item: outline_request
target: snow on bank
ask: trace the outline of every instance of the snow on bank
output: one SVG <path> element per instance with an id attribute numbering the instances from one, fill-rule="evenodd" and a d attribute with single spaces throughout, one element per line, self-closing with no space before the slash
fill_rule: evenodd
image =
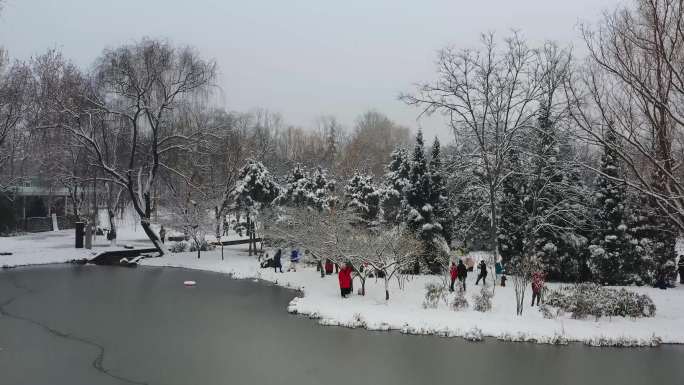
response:
<path id="1" fill-rule="evenodd" d="M 472 310 L 473 297 L 480 289 L 474 285 L 475 273 L 468 276 L 468 299 L 472 309 L 455 312 L 442 303 L 438 309 L 424 309 L 422 305 L 426 283 L 440 279 L 433 276 L 412 277 L 401 291 L 394 280 L 390 291 L 390 302 L 384 301 L 384 283 L 370 278 L 366 285 L 367 296 L 354 295 L 346 299 L 341 298 L 336 275 L 320 278 L 320 274 L 312 267 L 300 267 L 297 272 L 281 273 L 259 267 L 255 257 L 248 257 L 241 247 L 225 247 L 225 260 L 221 261 L 220 250 L 204 253 L 199 261 L 194 253 L 171 254 L 162 258 L 154 258 L 143 261 L 143 265 L 177 267 L 230 274 L 235 278 L 254 278 L 272 282 L 281 286 L 301 290 L 304 296 L 293 298 L 288 307 L 288 311 L 319 319 L 319 324 L 352 327 L 362 327 L 371 330 L 398 330 L 404 333 L 435 335 L 480 340 L 484 337 L 494 337 L 502 340 L 557 344 L 578 341 L 594 346 L 654 346 L 660 343 L 684 343 L 684 287 L 668 290 L 648 288 L 629 288 L 637 292 L 648 294 L 657 306 L 657 315 L 652 318 L 628 319 L 619 317 L 600 319 L 574 320 L 566 316 L 555 319 L 545 319 L 536 308 L 526 307 L 522 317 L 515 316 L 515 294 L 512 286 L 496 288 L 492 311 L 483 313 Z M 356 280 L 354 284 L 356 290 L 361 284 Z M 526 302 L 530 300 L 530 293 L 526 293 Z"/>
<path id="2" fill-rule="evenodd" d="M 64 263 L 74 259 L 91 258 L 101 252 L 105 251 L 121 249 L 123 245 L 129 245 L 139 248 L 148 248 L 153 246 L 141 228 L 133 226 L 125 226 L 118 233 L 117 247 L 112 248 L 105 236 L 97 236 L 93 242 L 93 249 L 75 249 L 75 233 L 74 229 L 47 232 L 43 232 L 11 237 L 0 237 L 0 253 L 8 252 L 12 255 L 0 255 L 0 267 L 12 267 L 41 264 Z"/>
<path id="3" fill-rule="evenodd" d="M 322 279 L 313 267 L 300 267 L 299 271 L 283 274 L 260 268 L 255 257 L 248 257 L 243 246 L 225 247 L 225 260 L 221 261 L 220 250 L 202 253 L 202 258 L 197 261 L 195 253 L 180 253 L 143 261 L 143 265 L 180 267 L 231 274 L 235 278 L 261 279 L 286 287 L 302 290 L 305 296 L 293 298 L 288 307 L 288 311 L 319 319 L 320 324 L 353 327 L 362 327 L 372 330 L 398 330 L 405 333 L 463 337 L 473 341 L 492 336 L 503 340 L 561 344 L 571 341 L 579 341 L 596 346 L 649 346 L 661 343 L 684 343 L 684 287 L 664 291 L 651 288 L 629 288 L 637 292 L 648 294 L 657 306 L 656 317 L 644 319 L 606 318 L 599 321 L 570 319 L 566 316 L 555 319 L 545 319 L 537 309 L 526 307 L 523 317 L 515 316 L 515 304 L 512 284 L 505 288 L 497 287 L 492 312 L 482 313 L 472 310 L 473 296 L 480 290 L 474 286 L 475 274 L 470 274 L 468 281 L 468 299 L 472 309 L 454 312 L 442 303 L 437 309 L 422 309 L 426 283 L 439 280 L 433 276 L 412 277 L 400 291 L 395 280 L 391 282 L 389 303 L 385 301 L 383 282 L 369 279 L 366 297 L 355 295 L 347 299 L 340 298 L 337 277 L 333 275 Z M 95 253 L 108 250 L 108 242 L 101 236 L 97 237 L 94 250 L 73 249 L 73 229 L 0 239 L 0 252 L 13 252 L 10 256 L 0 256 L 0 265 L 8 267 L 39 264 L 62 263 L 74 259 L 91 257 Z M 130 244 L 136 247 L 150 247 L 149 243 L 141 229 L 132 226 L 122 227 L 119 233 L 119 244 Z M 356 279 L 354 288 L 361 286 Z M 526 301 L 531 299 L 528 291 Z"/>

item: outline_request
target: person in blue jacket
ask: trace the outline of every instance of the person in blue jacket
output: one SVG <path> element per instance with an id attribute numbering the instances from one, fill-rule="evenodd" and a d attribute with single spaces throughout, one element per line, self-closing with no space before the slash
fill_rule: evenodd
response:
<path id="1" fill-rule="evenodd" d="M 291 251 L 290 260 L 290 265 L 287 271 L 295 271 L 296 273 L 296 268 L 300 258 L 298 249 L 294 249 Z"/>

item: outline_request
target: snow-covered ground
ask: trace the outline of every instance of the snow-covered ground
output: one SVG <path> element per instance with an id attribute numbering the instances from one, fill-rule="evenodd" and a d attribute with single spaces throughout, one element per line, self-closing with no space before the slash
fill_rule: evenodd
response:
<path id="1" fill-rule="evenodd" d="M 131 246 L 135 248 L 153 248 L 154 246 L 150 241 L 139 224 L 135 214 L 127 212 L 126 216 L 117 219 L 117 246 L 112 247 L 104 235 L 96 236 L 93 241 L 93 249 L 75 249 L 75 230 L 71 229 L 47 232 L 31 233 L 25 235 L 10 237 L 0 237 L 0 253 L 12 253 L 12 255 L 0 255 L 0 267 L 12 267 L 41 264 L 63 263 L 76 259 L 91 258 L 99 253 L 112 250 L 120 250 L 127 246 Z M 234 240 L 244 238 L 233 231 L 221 237 L 222 241 Z M 183 236 L 182 232 L 167 228 L 167 238 L 173 236 Z M 107 223 L 106 213 L 100 213 L 100 223 Z M 217 241 L 215 236 L 207 236 L 206 239 L 211 242 Z M 158 233 L 160 225 L 152 225 L 152 229 Z"/>
<path id="2" fill-rule="evenodd" d="M 470 273 L 467 284 L 470 309 L 456 312 L 451 310 L 442 302 L 436 310 L 422 308 L 426 283 L 440 279 L 433 276 L 411 277 L 402 291 L 392 280 L 389 301 L 385 301 L 383 280 L 368 279 L 366 296 L 353 295 L 346 299 L 341 299 L 336 275 L 321 278 L 315 268 L 300 266 L 297 272 L 276 273 L 271 269 L 261 269 L 255 257 L 248 257 L 244 245 L 224 247 L 225 260 L 221 260 L 220 249 L 203 253 L 198 261 L 195 252 L 172 254 L 163 257 L 144 260 L 142 265 L 178 267 L 231 274 L 235 278 L 258 279 L 299 290 L 304 294 L 293 299 L 287 310 L 319 319 L 320 324 L 354 327 L 365 327 L 372 330 L 384 330 L 395 329 L 407 333 L 455 336 L 476 339 L 488 336 L 508 340 L 547 343 L 563 343 L 567 341 L 579 341 L 596 345 L 651 345 L 659 343 L 684 343 L 684 287 L 666 290 L 650 288 L 628 288 L 635 291 L 648 294 L 657 306 L 656 317 L 636 319 L 614 318 L 574 320 L 566 316 L 555 319 L 545 319 L 536 308 L 527 307 L 522 317 L 515 316 L 514 290 L 511 283 L 506 288 L 497 287 L 492 310 L 483 314 L 472 309 L 473 297 L 480 290 L 474 285 L 475 275 Z M 108 242 L 102 236 L 98 237 L 93 250 L 73 249 L 73 230 L 0 238 L 0 252 L 13 252 L 11 256 L 0 256 L 0 266 L 14 266 L 55 263 L 62 263 L 72 259 L 89 257 L 98 252 L 108 250 Z M 123 226 L 119 232 L 119 245 L 128 244 L 137 247 L 147 247 L 151 245 L 139 227 Z M 355 289 L 361 286 L 357 279 Z M 526 302 L 531 299 L 528 292 Z"/>
<path id="3" fill-rule="evenodd" d="M 395 329 L 406 333 L 457 336 L 473 339 L 484 337 L 493 337 L 506 340 L 546 343 L 563 343 L 567 341 L 579 341 L 594 345 L 647 346 L 663 343 L 684 343 L 684 287 L 667 290 L 648 288 L 629 288 L 650 295 L 657 307 L 657 315 L 653 318 L 629 319 L 619 317 L 600 319 L 573 320 L 566 316 L 556 319 L 545 319 L 536 308 L 526 307 L 522 317 L 515 316 L 515 295 L 512 285 L 497 287 L 492 310 L 483 314 L 472 309 L 473 297 L 479 290 L 475 285 L 475 274 L 469 274 L 467 298 L 471 304 L 471 309 L 455 312 L 442 303 L 437 309 L 426 309 L 422 307 L 426 283 L 440 279 L 433 276 L 421 276 L 412 278 L 401 291 L 393 281 L 389 301 L 384 301 L 384 288 L 382 280 L 371 279 L 366 283 L 367 296 L 354 295 L 346 299 L 341 299 L 336 275 L 321 277 L 314 267 L 302 267 L 296 272 L 276 273 L 271 269 L 260 269 L 255 257 L 248 257 L 243 247 L 225 247 L 225 260 L 221 260 L 220 251 L 204 252 L 198 261 L 194 253 L 171 254 L 162 258 L 145 259 L 143 265 L 179 267 L 232 274 L 234 278 L 255 278 L 302 291 L 303 295 L 293 299 L 288 308 L 290 312 L 302 314 L 318 319 L 321 324 L 354 327 L 364 327 L 373 330 L 386 330 Z M 359 287 L 359 282 L 355 280 L 355 289 Z M 527 301 L 531 298 L 528 292 Z"/>
<path id="4" fill-rule="evenodd" d="M 153 246 L 143 231 L 139 226 L 130 225 L 121 227 L 117 234 L 117 247 L 110 247 L 110 242 L 102 235 L 95 237 L 92 249 L 75 249 L 75 233 L 73 229 L 48 232 L 33 233 L 25 235 L 12 237 L 0 237 L 0 253 L 8 252 L 13 255 L 0 255 L 0 266 L 11 267 L 26 265 L 62 263 L 75 259 L 90 258 L 103 251 L 122 249 L 125 244 L 138 248 L 149 248 Z"/>

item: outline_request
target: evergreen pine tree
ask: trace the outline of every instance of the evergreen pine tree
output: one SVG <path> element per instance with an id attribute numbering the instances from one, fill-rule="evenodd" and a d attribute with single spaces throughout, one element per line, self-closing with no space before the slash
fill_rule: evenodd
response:
<path id="1" fill-rule="evenodd" d="M 416 139 L 416 143 L 411 160 L 411 167 L 409 175 L 409 182 L 404 190 L 405 194 L 402 206 L 407 227 L 424 243 L 424 259 L 426 264 L 431 271 L 437 271 L 435 261 L 441 249 L 439 245 L 443 226 L 434 220 L 434 208 L 430 202 L 432 192 L 430 175 L 425 155 L 422 131 L 419 130 Z"/>
<path id="2" fill-rule="evenodd" d="M 560 235 L 564 226 L 563 220 L 559 206 L 563 204 L 566 186 L 564 182 L 559 160 L 559 148 L 555 128 L 551 120 L 547 109 L 542 109 L 539 116 L 537 129 L 535 133 L 532 148 L 533 156 L 532 165 L 533 169 L 530 176 L 529 189 L 534 199 L 528 199 L 527 211 L 532 220 L 529 225 L 533 227 L 533 250 L 534 254 L 542 264 L 552 279 L 559 279 L 558 249 L 562 242 Z"/>
<path id="3" fill-rule="evenodd" d="M 442 158 L 439 139 L 435 137 L 432 149 L 430 163 L 429 162 L 430 181 L 431 187 L 430 192 L 429 203 L 433 206 L 434 220 L 442 226 L 441 236 L 449 243 L 451 242 L 454 219 L 447 200 L 447 191 L 444 171 L 442 163 Z"/>
<path id="4" fill-rule="evenodd" d="M 628 284 L 632 275 L 629 261 L 633 255 L 633 247 L 626 222 L 625 203 L 625 185 L 619 180 L 623 177 L 618 154 L 616 149 L 619 144 L 616 134 L 611 130 L 605 133 L 605 143 L 601 160 L 601 172 L 596 179 L 593 208 L 594 212 L 593 216 L 594 236 L 589 247 L 590 253 L 588 264 L 594 280 L 602 284 Z"/>
<path id="5" fill-rule="evenodd" d="M 525 200 L 527 184 L 527 180 L 519 156 L 517 149 L 511 148 L 508 153 L 508 177 L 503 180 L 502 187 L 502 200 L 500 204 L 499 232 L 498 237 L 499 248 L 504 264 L 508 263 L 515 258 L 523 255 L 526 236 L 526 231 L 525 227 L 528 218 L 525 209 Z"/>
<path id="6" fill-rule="evenodd" d="M 234 196 L 239 205 L 244 208 L 259 208 L 263 206 L 268 206 L 279 194 L 279 187 L 270 173 L 262 163 L 254 160 L 249 160 L 247 164 L 239 170 Z"/>
<path id="7" fill-rule="evenodd" d="M 313 195 L 314 197 L 311 203 L 313 205 L 320 209 L 332 207 L 336 204 L 337 200 L 334 194 L 336 185 L 335 181 L 329 177 L 326 171 L 319 166 L 314 173 L 312 178 L 313 180 Z"/>
<path id="8" fill-rule="evenodd" d="M 559 280 L 567 282 L 582 282 L 590 279 L 590 275 L 587 269 L 587 261 L 589 253 L 588 246 L 592 232 L 590 223 L 591 219 L 589 214 L 591 206 L 591 191 L 582 178 L 577 165 L 576 154 L 574 147 L 568 143 L 568 136 L 559 139 L 559 163 L 563 177 L 564 194 L 567 198 L 564 209 L 571 215 L 566 215 L 563 219 L 566 224 L 572 224 L 570 228 L 561 235 L 561 241 L 557 248 Z"/>
<path id="9" fill-rule="evenodd" d="M 500 205 L 498 242 L 503 261 L 507 262 L 517 257 L 532 255 L 541 263 L 551 280 L 576 281 L 579 277 L 581 261 L 581 250 L 586 249 L 586 241 L 578 232 L 583 226 L 582 220 L 585 216 L 580 196 L 582 190 L 577 173 L 573 170 L 572 149 L 568 146 L 561 146 L 561 141 L 547 110 L 541 110 L 536 129 L 529 132 L 524 143 L 510 148 L 507 155 L 508 176 L 502 182 L 502 197 Z M 527 157 L 522 160 L 520 148 L 526 148 Z"/>
<path id="10" fill-rule="evenodd" d="M 328 179 L 327 173 L 322 168 L 317 168 L 313 175 L 305 169 L 298 163 L 286 178 L 284 187 L 281 192 L 280 196 L 275 200 L 275 204 L 299 207 L 307 207 L 316 208 L 320 210 L 328 208 L 334 205 L 336 201 L 334 194 L 335 185 L 334 181 Z"/>
<path id="11" fill-rule="evenodd" d="M 635 256 L 630 262 L 630 270 L 635 273 L 631 280 L 638 284 L 655 284 L 657 279 L 663 276 L 666 280 L 675 274 L 675 253 L 676 235 L 667 216 L 658 205 L 655 198 L 642 192 L 638 197 L 638 204 L 634 205 L 632 220 L 630 230 L 635 248 Z M 656 189 L 663 186 L 658 185 L 662 179 L 656 174 L 654 178 Z"/>
<path id="12" fill-rule="evenodd" d="M 386 168 L 386 172 L 384 176 L 384 184 L 381 194 L 381 205 L 383 218 L 386 222 L 395 223 L 400 222 L 401 210 L 401 205 L 404 198 L 404 188 L 408 185 L 410 170 L 410 164 L 407 151 L 402 148 L 397 148 L 391 154 L 391 160 Z"/>
<path id="13" fill-rule="evenodd" d="M 334 170 L 335 160 L 337 156 L 338 152 L 337 134 L 337 124 L 333 121 L 330 125 L 325 139 L 326 143 L 326 147 L 324 155 L 324 161 L 326 165 L 330 170 Z"/>
<path id="14" fill-rule="evenodd" d="M 380 192 L 373 182 L 372 177 L 360 173 L 356 171 L 345 187 L 345 195 L 346 207 L 357 213 L 363 220 L 366 224 L 371 225 L 377 220 L 380 209 Z"/>

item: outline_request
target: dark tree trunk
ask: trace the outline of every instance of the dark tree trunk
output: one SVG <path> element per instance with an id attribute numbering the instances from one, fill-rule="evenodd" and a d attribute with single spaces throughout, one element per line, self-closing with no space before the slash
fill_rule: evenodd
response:
<path id="1" fill-rule="evenodd" d="M 149 218 L 142 218 L 140 223 L 142 228 L 148 237 L 152 242 L 159 253 L 159 256 L 163 256 L 164 254 L 163 248 L 160 240 L 156 233 L 151 229 Z"/>

